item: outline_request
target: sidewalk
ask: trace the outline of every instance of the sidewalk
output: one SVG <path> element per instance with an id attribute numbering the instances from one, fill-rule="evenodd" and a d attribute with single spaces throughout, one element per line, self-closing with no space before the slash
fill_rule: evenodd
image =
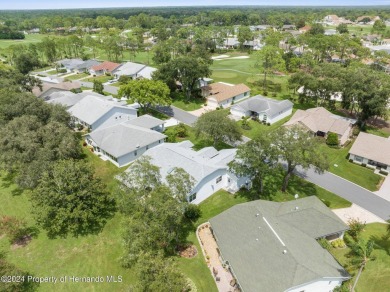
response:
<path id="1" fill-rule="evenodd" d="M 388 201 L 390 201 L 390 175 L 388 175 L 383 182 L 381 186 L 380 190 L 379 190 L 373 193 L 380 197 Z"/>

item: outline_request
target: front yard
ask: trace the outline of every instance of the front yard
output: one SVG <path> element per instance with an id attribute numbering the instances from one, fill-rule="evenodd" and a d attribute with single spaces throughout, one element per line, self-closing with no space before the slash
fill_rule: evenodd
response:
<path id="1" fill-rule="evenodd" d="M 188 111 L 193 111 L 201 108 L 204 103 L 205 105 L 206 101 L 207 100 L 200 98 L 193 98 L 193 97 L 188 100 L 187 101 L 187 97 L 181 92 L 177 92 L 172 94 L 172 105 L 183 110 Z"/>
<path id="2" fill-rule="evenodd" d="M 83 81 L 91 82 L 98 81 L 99 81 L 103 83 L 108 82 L 108 81 L 113 79 L 113 76 L 111 76 L 101 75 L 103 76 L 91 77 Z"/>
<path id="3" fill-rule="evenodd" d="M 88 73 L 78 73 L 80 74 L 75 74 L 67 76 L 66 79 L 73 80 L 77 80 L 88 77 L 91 75 Z"/>

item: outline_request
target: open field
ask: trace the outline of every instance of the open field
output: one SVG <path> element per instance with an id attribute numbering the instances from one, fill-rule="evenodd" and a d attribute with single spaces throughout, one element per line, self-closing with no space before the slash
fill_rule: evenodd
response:
<path id="1" fill-rule="evenodd" d="M 40 42 L 43 38 L 48 37 L 48 35 L 38 34 L 27 34 L 29 35 L 25 35 L 25 39 L 21 40 L 0 40 L 0 49 L 7 49 L 9 46 L 14 45 L 23 44 L 27 45 L 32 43 L 36 43 Z"/>

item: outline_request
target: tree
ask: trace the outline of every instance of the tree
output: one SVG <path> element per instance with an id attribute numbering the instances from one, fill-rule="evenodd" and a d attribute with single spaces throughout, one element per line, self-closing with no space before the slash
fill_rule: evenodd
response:
<path id="1" fill-rule="evenodd" d="M 326 139 L 326 144 L 330 146 L 337 146 L 339 145 L 339 141 L 338 136 L 336 133 L 330 132 L 329 132 Z"/>
<path id="2" fill-rule="evenodd" d="M 146 109 L 151 106 L 162 105 L 168 105 L 171 103 L 170 92 L 168 86 L 161 81 L 155 80 L 142 79 L 140 80 L 131 80 L 126 84 L 121 86 L 117 95 L 126 97 L 130 103 L 138 103 L 142 109 Z"/>
<path id="3" fill-rule="evenodd" d="M 99 232 L 104 226 L 108 219 L 112 217 L 115 211 L 115 202 L 105 190 L 106 186 L 102 183 L 100 179 L 96 178 L 93 171 L 89 165 L 82 161 L 70 160 L 61 160 L 54 164 L 52 168 L 44 173 L 37 188 L 33 192 L 31 199 L 34 207 L 34 213 L 38 224 L 47 231 L 49 237 L 54 238 L 58 236 L 63 237 L 70 235 L 76 236 Z"/>
<path id="4" fill-rule="evenodd" d="M 272 142 L 272 147 L 275 149 L 277 157 L 286 163 L 286 170 L 283 182 L 282 190 L 284 193 L 287 189 L 288 183 L 290 178 L 297 166 L 307 169 L 313 166 L 316 172 L 321 173 L 328 168 L 328 161 L 326 155 L 320 151 L 319 142 L 312 134 L 304 130 L 298 126 L 294 126 L 290 128 L 281 127 L 270 134 L 270 139 Z"/>
<path id="5" fill-rule="evenodd" d="M 375 256 L 371 255 L 374 249 L 374 241 L 370 240 L 366 242 L 362 240 L 359 240 L 359 241 L 351 246 L 352 253 L 354 254 L 354 258 L 351 261 L 353 265 L 357 265 L 359 268 L 359 270 L 352 287 L 351 291 L 354 291 L 359 279 L 362 272 L 368 262 L 371 261 L 375 260 Z"/>
<path id="6" fill-rule="evenodd" d="M 227 117 L 226 113 L 222 111 L 214 110 L 216 111 L 207 112 L 200 116 L 196 122 L 194 126 L 196 137 L 203 135 L 213 140 L 213 145 L 216 146 L 219 142 L 233 143 L 236 141 L 241 140 L 241 131 L 238 125 L 234 121 Z"/>
<path id="7" fill-rule="evenodd" d="M 38 56 L 33 54 L 29 52 L 25 52 L 20 54 L 14 59 L 15 67 L 23 74 L 27 74 L 31 71 L 38 67 L 39 67 L 40 63 L 38 59 Z"/>
<path id="8" fill-rule="evenodd" d="M 296 28 L 298 29 L 304 27 L 306 24 L 304 19 L 299 19 L 296 23 Z"/>
<path id="9" fill-rule="evenodd" d="M 348 34 L 349 32 L 347 24 L 343 23 L 340 23 L 336 28 L 337 31 L 341 34 Z"/>
<path id="10" fill-rule="evenodd" d="M 285 62 L 283 58 L 283 54 L 282 50 L 277 47 L 266 45 L 260 50 L 256 53 L 256 66 L 264 76 L 263 83 L 263 90 L 266 91 L 267 89 L 267 75 L 274 73 L 276 71 L 281 71 L 285 70 Z"/>
<path id="11" fill-rule="evenodd" d="M 182 168 L 179 168 L 175 167 L 166 177 L 167 182 L 170 187 L 175 198 L 177 198 L 181 201 L 188 201 L 187 197 L 193 189 L 196 183 L 195 179 Z"/>
<path id="12" fill-rule="evenodd" d="M 372 31 L 375 32 L 383 33 L 386 29 L 386 25 L 384 21 L 380 20 L 376 20 L 373 26 Z"/>
<path id="13" fill-rule="evenodd" d="M 178 81 L 181 83 L 182 90 L 184 91 L 188 99 L 190 98 L 196 87 L 197 83 L 200 78 L 207 77 L 211 76 L 211 72 L 209 68 L 210 64 L 201 58 L 197 58 L 190 56 L 181 56 L 162 65 L 155 73 L 154 78 L 158 80 L 164 81 L 172 90 L 175 88 L 175 82 Z"/>
<path id="14" fill-rule="evenodd" d="M 261 136 L 257 138 L 239 146 L 234 160 L 229 165 L 229 169 L 235 174 L 240 177 L 244 176 L 250 178 L 253 184 L 258 190 L 260 195 L 264 193 L 264 182 L 265 178 L 273 173 L 277 164 L 278 160 L 276 153 L 272 147 L 271 141 L 265 136 Z"/>
<path id="15" fill-rule="evenodd" d="M 243 47 L 245 42 L 253 39 L 253 34 L 249 27 L 247 26 L 239 26 L 238 30 L 238 34 L 237 37 L 241 47 Z"/>
<path id="16" fill-rule="evenodd" d="M 140 259 L 136 267 L 137 283 L 135 290 L 144 292 L 155 291 L 167 291 L 178 292 L 187 291 L 188 287 L 188 283 L 182 274 L 178 270 L 172 259 L 166 259 L 160 254 L 155 255 L 148 253 L 143 253 L 140 257 Z"/>
<path id="17" fill-rule="evenodd" d="M 104 87 L 101 81 L 97 80 L 94 80 L 93 83 L 93 91 L 95 92 L 103 95 L 104 93 Z"/>
<path id="18" fill-rule="evenodd" d="M 309 31 L 309 34 L 314 35 L 323 35 L 325 33 L 325 29 L 323 25 L 319 23 L 314 23 Z"/>

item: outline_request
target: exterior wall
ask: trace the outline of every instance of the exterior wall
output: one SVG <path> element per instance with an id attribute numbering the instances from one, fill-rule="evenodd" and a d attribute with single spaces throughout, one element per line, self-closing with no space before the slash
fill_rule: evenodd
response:
<path id="1" fill-rule="evenodd" d="M 344 279 L 336 278 L 323 278 L 316 281 L 288 289 L 288 290 L 285 291 L 292 292 L 303 292 L 301 291 L 308 292 L 326 292 L 333 291 L 336 287 L 341 285 Z"/>
<path id="2" fill-rule="evenodd" d="M 352 128 L 350 126 L 348 129 L 341 137 L 339 135 L 340 145 L 344 145 L 349 138 Z"/>
<path id="3" fill-rule="evenodd" d="M 122 123 L 128 120 L 131 120 L 137 118 L 137 111 L 133 109 L 117 108 L 113 108 L 94 123 L 90 126 L 92 130 L 97 130 L 97 129 L 111 126 Z"/>
<path id="4" fill-rule="evenodd" d="M 221 106 L 224 108 L 231 106 L 232 101 L 236 102 L 244 98 L 246 98 L 250 96 L 250 91 L 247 92 L 228 99 L 221 102 L 216 102 L 218 101 L 214 98 L 216 97 L 210 96 L 207 99 L 208 106 L 215 107 L 215 108 Z"/>
<path id="5" fill-rule="evenodd" d="M 231 114 L 240 118 L 244 116 L 249 116 L 250 112 L 249 111 L 245 111 L 241 109 L 234 108 L 230 108 L 232 109 L 230 110 Z"/>
<path id="6" fill-rule="evenodd" d="M 216 101 L 214 97 L 208 97 L 207 100 L 207 105 L 210 107 L 217 108 L 219 106 L 217 101 Z"/>
<path id="7" fill-rule="evenodd" d="M 283 112 L 282 112 L 278 115 L 274 117 L 268 117 L 267 119 L 267 123 L 268 121 L 271 125 L 272 124 L 292 114 L 292 106 L 291 108 Z"/>
<path id="8" fill-rule="evenodd" d="M 376 167 L 369 164 L 369 159 L 364 157 L 358 156 L 350 153 L 349 155 L 349 159 L 352 159 L 355 163 L 360 164 L 365 164 L 370 168 L 376 168 Z M 387 167 L 383 169 L 385 170 L 389 172 L 390 172 L 390 165 L 387 165 Z"/>

